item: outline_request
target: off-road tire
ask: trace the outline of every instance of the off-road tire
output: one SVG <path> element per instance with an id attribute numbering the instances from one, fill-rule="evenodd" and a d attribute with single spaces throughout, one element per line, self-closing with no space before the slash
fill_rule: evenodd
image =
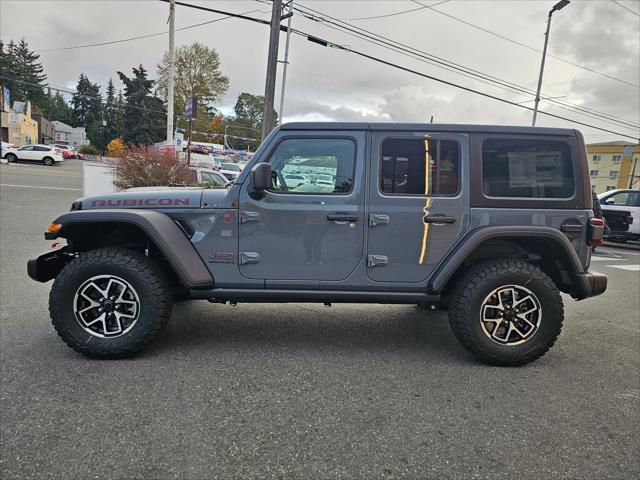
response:
<path id="1" fill-rule="evenodd" d="M 67 264 L 57 276 L 53 284 L 50 296 L 49 308 L 53 326 L 65 343 L 78 352 L 89 357 L 104 359 L 116 359 L 130 357 L 146 347 L 159 333 L 169 320 L 172 306 L 171 289 L 164 272 L 151 260 L 142 254 L 130 249 L 109 247 L 83 253 Z M 139 313 L 135 325 L 123 335 L 111 338 L 102 338 L 87 332 L 76 318 L 74 308 L 74 298 L 81 285 L 96 275 L 114 275 L 128 282 L 135 290 L 139 298 Z"/>
<path id="2" fill-rule="evenodd" d="M 488 261 L 476 265 L 458 281 L 450 296 L 449 320 L 452 331 L 465 348 L 482 361 L 490 364 L 504 366 L 516 366 L 529 363 L 544 355 L 554 344 L 561 331 L 564 315 L 563 303 L 558 289 L 552 280 L 538 268 L 524 261 L 504 259 Z M 524 343 L 517 345 L 502 345 L 492 340 L 483 330 L 480 319 L 483 302 L 492 291 L 506 285 L 520 285 L 533 292 L 540 304 L 542 313 L 539 327 Z"/>
<path id="3" fill-rule="evenodd" d="M 53 166 L 55 162 L 54 161 L 51 157 L 44 157 L 43 160 L 44 165 L 47 166 Z"/>
<path id="4" fill-rule="evenodd" d="M 17 156 L 14 154 L 10 153 L 5 156 L 5 157 L 8 163 L 13 163 L 17 161 Z"/>

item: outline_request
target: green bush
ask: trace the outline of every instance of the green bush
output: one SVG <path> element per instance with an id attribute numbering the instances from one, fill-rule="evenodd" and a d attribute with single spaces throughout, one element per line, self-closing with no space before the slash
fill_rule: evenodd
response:
<path id="1" fill-rule="evenodd" d="M 91 155 L 100 155 L 100 151 L 93 145 L 89 144 L 85 145 L 82 145 L 79 149 L 80 153 Z"/>

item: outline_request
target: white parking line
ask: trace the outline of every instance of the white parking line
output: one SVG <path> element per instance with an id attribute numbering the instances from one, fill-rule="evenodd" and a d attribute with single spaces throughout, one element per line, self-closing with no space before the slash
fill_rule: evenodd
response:
<path id="1" fill-rule="evenodd" d="M 591 257 L 591 261 L 614 261 L 627 260 L 623 258 L 618 258 L 606 256 L 595 256 L 595 255 Z"/>
<path id="2" fill-rule="evenodd" d="M 637 265 L 605 265 L 608 267 L 621 269 L 631 271 L 640 271 L 640 264 L 635 264 Z"/>
<path id="3" fill-rule="evenodd" d="M 82 189 L 71 188 L 53 187 L 38 186 L 30 185 L 5 184 L 0 184 L 0 187 L 15 187 L 20 188 L 43 189 L 55 190 L 70 191 L 77 191 L 81 193 Z"/>

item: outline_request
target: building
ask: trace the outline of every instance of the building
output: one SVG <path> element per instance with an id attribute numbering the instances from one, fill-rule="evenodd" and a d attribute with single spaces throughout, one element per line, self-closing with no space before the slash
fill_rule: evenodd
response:
<path id="1" fill-rule="evenodd" d="M 640 188 L 640 145 L 622 141 L 587 144 L 587 151 L 592 189 L 599 194 L 610 190 L 622 188 Z"/>
<path id="2" fill-rule="evenodd" d="M 90 142 L 87 137 L 84 127 L 72 127 L 60 121 L 52 121 L 55 131 L 55 142 L 58 143 L 69 144 L 78 147 L 89 144 Z"/>
<path id="3" fill-rule="evenodd" d="M 55 129 L 53 124 L 47 119 L 41 115 L 33 115 L 33 119 L 38 123 L 38 143 L 43 144 L 49 144 L 54 143 L 55 139 Z"/>
<path id="4" fill-rule="evenodd" d="M 36 121 L 31 118 L 31 102 L 14 102 L 11 109 L 10 92 L 7 88 L 3 87 L 1 96 L 2 100 L 0 107 L 0 123 L 2 127 L 0 134 L 3 141 L 19 146 L 35 143 L 38 141 L 38 125 Z"/>

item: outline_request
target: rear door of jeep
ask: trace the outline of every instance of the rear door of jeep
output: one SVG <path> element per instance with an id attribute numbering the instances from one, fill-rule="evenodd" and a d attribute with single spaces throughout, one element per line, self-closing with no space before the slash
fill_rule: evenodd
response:
<path id="1" fill-rule="evenodd" d="M 423 289 L 423 283 L 443 258 L 466 232 L 468 225 L 468 140 L 467 134 L 420 130 L 379 130 L 373 129 L 371 140 L 369 197 L 370 207 L 367 229 L 368 249 L 368 277 L 375 282 L 392 282 L 393 290 Z"/>

